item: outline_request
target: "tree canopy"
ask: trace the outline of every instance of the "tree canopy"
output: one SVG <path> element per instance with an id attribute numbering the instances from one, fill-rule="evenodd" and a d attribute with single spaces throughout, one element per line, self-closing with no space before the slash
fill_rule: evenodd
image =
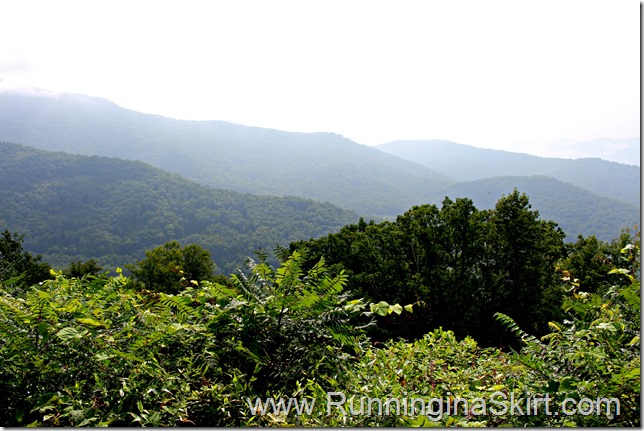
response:
<path id="1" fill-rule="evenodd" d="M 16 292 L 20 292 L 32 285 L 50 278 L 50 272 L 51 267 L 46 263 L 41 261 L 42 256 L 32 254 L 23 250 L 24 235 L 22 235 L 5 230 L 1 235 L 0 240 L 0 280 L 6 288 Z"/>
<path id="2" fill-rule="evenodd" d="M 197 283 L 202 280 L 210 280 L 214 277 L 215 265 L 209 252 L 196 244 L 192 244 L 182 247 L 178 241 L 171 241 L 145 252 L 145 258 L 134 264 L 125 265 L 131 272 L 134 279 L 142 283 L 147 289 L 167 293 L 175 293 L 192 283 Z"/>
<path id="3" fill-rule="evenodd" d="M 412 317 L 394 319 L 377 329 L 386 337 L 399 336 L 412 340 L 434 328 L 441 327 L 452 330 L 459 336 L 470 335 L 485 345 L 501 345 L 509 341 L 493 316 L 496 311 L 517 316 L 518 321 L 527 328 L 540 334 L 547 330 L 547 322 L 558 316 L 561 300 L 555 268 L 565 251 L 563 231 L 553 222 L 540 219 L 538 211 L 532 209 L 527 196 L 516 190 L 501 198 L 493 210 L 477 210 L 470 199 L 444 200 L 441 209 L 434 205 L 416 206 L 397 218 L 395 222 L 369 223 L 362 221 L 357 224 L 345 226 L 340 232 L 317 239 L 293 243 L 290 250 L 309 250 L 311 262 L 324 256 L 331 268 L 345 271 L 351 275 L 348 287 L 356 296 L 402 303 L 419 303 L 419 311 Z"/>

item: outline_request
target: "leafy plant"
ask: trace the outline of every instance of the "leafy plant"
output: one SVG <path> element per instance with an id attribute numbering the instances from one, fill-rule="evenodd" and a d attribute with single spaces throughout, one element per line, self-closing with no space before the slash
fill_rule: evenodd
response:
<path id="1" fill-rule="evenodd" d="M 31 287 L 22 298 L 14 297 L 4 290 L 0 291 L 0 402 L 4 406 L 0 419 L 4 425 L 42 425 L 65 426 L 105 425 L 122 426 L 140 425 L 159 426 L 190 424 L 214 426 L 255 423 L 244 408 L 244 398 L 263 393 L 288 393 L 296 389 L 298 381 L 342 374 L 343 363 L 360 354 L 366 342 L 363 329 L 350 323 L 351 319 L 365 312 L 366 305 L 358 300 L 348 300 L 343 290 L 346 276 L 330 277 L 323 261 L 307 272 L 301 269 L 301 255 L 294 254 L 275 270 L 263 260 L 258 263 L 251 262 L 250 271 L 234 277 L 232 285 L 196 280 L 176 294 L 133 289 L 135 285 L 127 276 L 68 278 L 61 273 L 54 273 L 55 279 Z"/>
<path id="2" fill-rule="evenodd" d="M 612 269 L 612 273 L 625 275 L 629 284 L 612 286 L 604 296 L 581 291 L 574 285 L 563 306 L 568 318 L 561 323 L 550 322 L 551 331 L 540 340 L 527 334 L 509 317 L 499 313 L 496 317 L 520 337 L 525 345 L 515 357 L 529 368 L 532 390 L 536 393 L 550 392 L 555 403 L 560 404 L 568 400 L 569 405 L 580 406 L 583 400 L 593 400 L 595 404 L 577 411 L 573 416 L 536 415 L 518 420 L 521 425 L 541 426 L 548 425 L 607 426 L 640 426 L 640 281 L 635 275 L 639 270 L 639 246 L 635 242 L 623 248 L 622 252 L 629 255 L 630 268 Z"/>

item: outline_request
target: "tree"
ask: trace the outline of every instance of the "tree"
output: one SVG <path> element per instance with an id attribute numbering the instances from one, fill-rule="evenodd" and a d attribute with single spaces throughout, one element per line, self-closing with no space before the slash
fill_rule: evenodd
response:
<path id="1" fill-rule="evenodd" d="M 565 234 L 554 222 L 539 219 L 539 211 L 531 209 L 528 196 L 515 189 L 512 193 L 500 199 L 493 210 L 489 211 L 486 223 L 485 253 L 482 265 L 482 282 L 489 293 L 489 300 L 484 309 L 483 316 L 485 321 L 480 323 L 496 329 L 489 332 L 486 343 L 503 343 L 505 338 L 500 327 L 494 324 L 492 317 L 495 311 L 517 316 L 517 322 L 532 333 L 542 335 L 548 331 L 547 322 L 558 319 L 561 315 L 560 310 L 562 292 L 556 270 L 556 265 L 564 255 L 564 242 Z"/>
<path id="2" fill-rule="evenodd" d="M 14 233 L 10 233 L 7 229 L 1 234 L 0 241 L 0 283 L 4 285 L 5 289 L 15 294 L 20 294 L 29 286 L 45 280 L 51 278 L 49 264 L 41 262 L 41 255 L 33 255 L 23 250 L 22 244 L 25 236 Z"/>
<path id="3" fill-rule="evenodd" d="M 149 290 L 168 293 L 177 292 L 193 281 L 210 280 L 213 276 L 215 265 L 211 258 L 210 252 L 195 244 L 183 247 L 176 241 L 172 240 L 145 253 L 145 258 L 134 264 L 125 265 L 131 272 L 134 279 L 140 282 Z"/>
<path id="4" fill-rule="evenodd" d="M 561 301 L 561 291 L 554 267 L 563 255 L 563 231 L 553 222 L 539 219 L 539 212 L 531 209 L 528 197 L 515 189 L 511 194 L 502 197 L 493 210 L 478 210 L 470 199 L 444 199 L 441 208 L 428 204 L 413 207 L 392 222 L 350 225 L 327 237 L 291 244 L 291 250 L 306 248 L 309 252 L 308 268 L 323 256 L 331 269 L 344 270 L 350 276 L 347 287 L 355 297 L 365 297 L 369 300 L 419 304 L 412 316 L 391 316 L 369 333 L 374 338 L 396 338 L 417 339 L 430 330 L 441 327 L 451 330 L 459 337 L 470 335 L 483 345 L 499 345 L 505 330 L 494 320 L 493 314 L 499 311 L 521 316 L 521 324 L 539 333 L 545 333 L 548 321 L 557 316 Z"/>
<path id="5" fill-rule="evenodd" d="M 103 268 L 99 265 L 97 259 L 91 259 L 85 262 L 81 261 L 77 261 L 71 262 L 69 266 L 62 272 L 66 277 L 73 278 L 81 278 L 88 275 L 97 276 L 99 275 Z"/>

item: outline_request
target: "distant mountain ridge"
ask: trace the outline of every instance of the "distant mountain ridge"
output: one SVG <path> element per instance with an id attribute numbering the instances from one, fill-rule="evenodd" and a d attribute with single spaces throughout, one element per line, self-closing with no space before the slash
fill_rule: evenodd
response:
<path id="1" fill-rule="evenodd" d="M 634 136 L 629 138 L 613 138 L 603 137 L 585 141 L 576 141 L 563 139 L 553 140 L 525 140 L 516 143 L 517 152 L 521 152 L 544 157 L 552 157 L 552 150 L 561 157 L 570 159 L 591 158 L 597 158 L 622 164 L 637 166 L 641 166 L 641 140 L 640 136 Z M 584 155 L 585 154 L 593 154 L 592 156 Z"/>
<path id="2" fill-rule="evenodd" d="M 471 181 L 500 176 L 548 176 L 574 185 L 604 196 L 640 206 L 640 167 L 631 165 L 626 165 L 594 158 L 575 159 L 547 158 L 520 153 L 478 148 L 443 140 L 411 141 L 413 140 L 389 142 L 375 147 L 382 151 L 408 160 L 412 160 L 427 167 L 452 178 L 456 182 Z"/>
<path id="3" fill-rule="evenodd" d="M 411 205 L 427 201 L 428 192 L 452 183 L 447 177 L 420 165 L 398 158 L 331 133 L 296 133 L 238 125 L 220 121 L 184 121 L 130 111 L 103 99 L 86 96 L 62 94 L 55 97 L 37 97 L 13 93 L 0 93 L 0 140 L 28 145 L 43 149 L 86 155 L 98 155 L 143 161 L 208 186 L 258 194 L 299 196 L 327 202 L 364 214 L 383 216 L 400 214 Z"/>
<path id="4" fill-rule="evenodd" d="M 260 248 L 270 251 L 277 245 L 286 246 L 292 241 L 320 236 L 339 230 L 342 226 L 359 221 L 356 214 L 332 205 L 301 198 L 252 195 L 206 187 L 141 162 L 95 156 L 82 156 L 40 150 L 19 145 L 0 142 L 0 231 L 7 230 L 25 235 L 25 249 L 42 255 L 45 261 L 60 268 L 77 259 L 98 258 L 101 265 L 121 266 L 143 257 L 145 251 L 172 239 L 185 244 L 196 243 L 209 250 L 219 269 L 226 275 L 243 266 L 245 258 Z"/>

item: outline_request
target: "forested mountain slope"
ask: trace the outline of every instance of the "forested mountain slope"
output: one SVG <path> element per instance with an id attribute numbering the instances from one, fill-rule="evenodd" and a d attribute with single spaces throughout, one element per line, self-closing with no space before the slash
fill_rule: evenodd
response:
<path id="1" fill-rule="evenodd" d="M 419 163 L 459 181 L 470 181 L 499 176 L 529 176 L 538 175 L 549 176 L 585 189 L 600 195 L 617 199 L 638 206 L 640 205 L 640 166 L 628 165 L 592 158 L 577 159 L 547 158 L 518 153 L 473 147 L 442 140 L 428 140 L 426 141 L 395 141 L 375 147 L 387 153 Z"/>
<path id="2" fill-rule="evenodd" d="M 209 188 L 142 163 L 102 157 L 77 156 L 58 152 L 48 152 L 14 144 L 0 143 L 0 231 L 7 229 L 25 235 L 25 249 L 43 255 L 43 260 L 61 267 L 76 259 L 98 258 L 102 266 L 119 266 L 143 257 L 144 251 L 174 238 L 183 244 L 196 243 L 209 250 L 219 269 L 226 275 L 242 265 L 245 258 L 261 247 L 270 250 L 277 244 L 287 245 L 292 241 L 324 235 L 358 219 L 357 215 L 329 204 L 299 198 L 259 196 Z"/>
<path id="3" fill-rule="evenodd" d="M 10 93 L 0 93 L 0 140 L 28 145 L 42 149 L 63 151 L 76 154 L 109 156 L 142 161 L 209 186 L 256 194 L 293 195 L 327 202 L 368 215 L 394 216 L 403 212 L 410 206 L 441 197 L 434 190 L 451 183 L 446 177 L 418 164 L 406 161 L 331 133 L 295 133 L 237 125 L 219 121 L 182 121 L 130 111 L 103 99 L 80 95 L 32 96 Z"/>
<path id="4" fill-rule="evenodd" d="M 545 176 L 517 176 L 513 177 L 496 177 L 456 184 L 445 191 L 451 198 L 469 197 L 478 208 L 493 208 L 500 195 L 510 193 L 509 187 L 516 187 L 530 197 L 531 204 L 539 211 L 541 218 L 557 222 L 567 235 L 567 240 L 574 241 L 579 234 L 586 236 L 593 234 L 599 239 L 609 241 L 619 236 L 621 230 L 640 225 L 640 208 L 615 199 L 603 197 L 576 186 Z"/>

